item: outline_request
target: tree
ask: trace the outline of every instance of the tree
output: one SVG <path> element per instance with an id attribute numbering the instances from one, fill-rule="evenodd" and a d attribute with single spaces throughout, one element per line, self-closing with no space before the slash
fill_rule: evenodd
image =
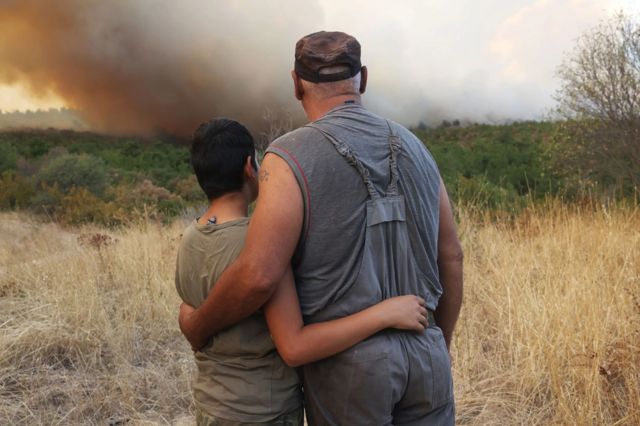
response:
<path id="1" fill-rule="evenodd" d="M 594 181 L 602 186 L 621 185 L 628 190 L 637 191 L 640 187 L 640 24 L 621 12 L 581 36 L 575 46 L 558 69 L 561 85 L 556 95 L 561 115 L 566 119 L 560 142 L 561 154 L 560 159 L 567 176 L 575 176 L 579 181 Z"/>

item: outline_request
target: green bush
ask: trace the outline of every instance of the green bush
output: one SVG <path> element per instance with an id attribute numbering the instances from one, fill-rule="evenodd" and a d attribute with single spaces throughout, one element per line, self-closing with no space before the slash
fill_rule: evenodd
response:
<path id="1" fill-rule="evenodd" d="M 511 190 L 499 185 L 493 184 L 486 176 L 480 175 L 469 178 L 460 175 L 454 185 L 449 186 L 448 190 L 454 199 L 460 203 L 472 206 L 477 209 L 484 210 L 512 210 L 518 207 L 518 194 Z"/>
<path id="2" fill-rule="evenodd" d="M 0 174 L 8 170 L 14 170 L 19 156 L 17 149 L 11 144 L 5 143 L 0 143 Z"/>
<path id="3" fill-rule="evenodd" d="M 51 216 L 55 214 L 61 203 L 61 201 L 64 195 L 58 188 L 56 184 L 50 186 L 44 183 L 39 186 L 37 192 L 29 199 L 29 206 L 35 213 L 44 214 Z"/>
<path id="4" fill-rule="evenodd" d="M 509 125 L 492 126 L 486 125 L 474 125 L 466 127 L 442 127 L 435 129 L 419 129 L 413 130 L 433 154 L 452 199 L 456 202 L 476 202 L 489 209 L 501 208 L 528 198 L 541 199 L 548 193 L 556 193 L 562 185 L 553 168 L 551 145 L 549 137 L 556 125 L 552 123 L 517 123 Z"/>
<path id="5" fill-rule="evenodd" d="M 99 159 L 86 154 L 64 154 L 53 158 L 43 166 L 36 176 L 36 184 L 38 189 L 44 186 L 42 185 L 52 186 L 56 185 L 59 190 L 63 193 L 69 193 L 72 188 L 85 188 L 95 195 L 102 195 L 109 182 L 109 178 L 106 167 L 103 161 Z"/>
<path id="6" fill-rule="evenodd" d="M 54 142 L 45 137 L 36 136 L 29 139 L 27 143 L 21 143 L 17 145 L 21 155 L 27 158 L 36 158 L 46 154 L 52 148 L 56 146 Z"/>

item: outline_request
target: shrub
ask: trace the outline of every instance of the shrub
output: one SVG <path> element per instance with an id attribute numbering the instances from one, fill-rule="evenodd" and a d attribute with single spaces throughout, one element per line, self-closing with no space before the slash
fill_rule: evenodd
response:
<path id="1" fill-rule="evenodd" d="M 57 185 L 49 186 L 45 184 L 30 200 L 30 207 L 36 213 L 45 214 L 51 218 L 62 223 L 70 224 L 97 223 L 105 225 L 112 225 L 124 222 L 127 215 L 121 208 L 112 202 L 102 200 L 90 192 L 87 188 L 73 187 L 66 194 L 60 191 Z"/>
<path id="2" fill-rule="evenodd" d="M 39 164 L 36 162 L 30 161 L 22 157 L 18 157 L 16 164 L 16 172 L 21 175 L 30 177 L 36 174 L 39 168 Z"/>
<path id="3" fill-rule="evenodd" d="M 19 156 L 17 151 L 12 144 L 4 143 L 0 143 L 0 174 L 8 170 L 14 170 Z"/>
<path id="4" fill-rule="evenodd" d="M 45 164 L 36 176 L 36 183 L 37 187 L 41 187 L 45 185 L 51 186 L 56 185 L 61 192 L 67 194 L 74 187 L 81 188 L 85 188 L 95 195 L 100 195 L 104 192 L 109 180 L 106 167 L 102 160 L 86 154 L 64 154 L 55 157 Z"/>
<path id="5" fill-rule="evenodd" d="M 198 183 L 196 177 L 192 174 L 187 177 L 174 179 L 172 183 L 172 187 L 174 188 L 174 192 L 178 195 L 183 199 L 190 202 L 206 202 L 207 200 L 205 195 Z"/>
<path id="6" fill-rule="evenodd" d="M 144 180 L 132 186 L 124 184 L 119 185 L 109 191 L 109 195 L 113 198 L 113 203 L 127 213 L 128 218 L 137 218 L 144 217 L 163 220 L 177 216 L 186 206 L 184 200 L 179 196 L 171 192 L 166 188 L 156 185 L 149 180 Z"/>
<path id="7" fill-rule="evenodd" d="M 178 197 L 165 188 L 154 184 L 154 183 L 146 179 L 135 185 L 125 196 L 124 201 L 130 204 L 155 204 L 161 201 L 174 200 Z"/>
<path id="8" fill-rule="evenodd" d="M 51 186 L 43 182 L 36 193 L 30 198 L 29 203 L 30 208 L 36 213 L 43 213 L 51 217 L 51 216 L 55 214 L 57 209 L 60 205 L 64 195 L 58 188 L 57 184 L 51 185 Z"/>
<path id="9" fill-rule="evenodd" d="M 111 224 L 117 222 L 117 208 L 111 203 L 105 202 L 99 199 L 86 188 L 79 188 L 73 187 L 61 200 L 60 205 L 56 212 L 56 218 L 65 223 L 71 224 L 92 223 Z"/>
<path id="10" fill-rule="evenodd" d="M 460 175 L 452 189 L 452 198 L 459 203 L 470 205 L 479 210 L 513 210 L 517 205 L 518 194 L 513 190 L 509 190 L 503 186 L 497 185 L 489 181 L 486 176 L 481 175 L 477 175 L 469 178 Z"/>
<path id="11" fill-rule="evenodd" d="M 34 194 L 33 185 L 29 179 L 11 170 L 3 172 L 0 179 L 0 208 L 7 209 L 24 208 L 29 204 L 29 200 Z"/>
<path id="12" fill-rule="evenodd" d="M 28 158 L 34 158 L 39 157 L 47 153 L 55 144 L 44 135 L 42 136 L 33 137 L 22 142 L 19 146 L 22 155 Z"/>

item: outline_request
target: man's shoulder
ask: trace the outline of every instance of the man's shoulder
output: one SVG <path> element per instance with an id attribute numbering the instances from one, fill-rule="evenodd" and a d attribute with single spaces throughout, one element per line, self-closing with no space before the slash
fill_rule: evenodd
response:
<path id="1" fill-rule="evenodd" d="M 396 134 L 402 141 L 415 149 L 422 151 L 424 151 L 430 155 L 430 153 L 425 143 L 419 138 L 410 130 L 406 127 L 396 122 L 389 120 L 390 125 Z"/>
<path id="2" fill-rule="evenodd" d="M 426 143 L 419 138 L 410 130 L 406 127 L 394 121 L 388 120 L 392 129 L 402 142 L 402 149 L 407 155 L 402 158 L 407 159 L 411 162 L 415 163 L 422 172 L 430 171 L 439 174 L 438 166 Z"/>
<path id="3" fill-rule="evenodd" d="M 422 144 L 419 138 L 405 126 L 396 122 L 392 120 L 387 120 L 394 131 L 400 138 L 406 141 L 419 142 L 422 146 Z"/>
<path id="4" fill-rule="evenodd" d="M 308 126 L 302 126 L 287 133 L 277 138 L 269 145 L 269 149 L 274 148 L 294 148 L 301 145 L 315 140 L 322 139 L 322 135 L 316 130 Z"/>

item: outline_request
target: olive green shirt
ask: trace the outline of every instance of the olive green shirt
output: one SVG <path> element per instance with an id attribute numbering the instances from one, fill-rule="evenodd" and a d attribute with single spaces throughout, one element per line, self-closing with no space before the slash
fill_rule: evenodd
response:
<path id="1" fill-rule="evenodd" d="M 286 365 L 276 351 L 263 314 L 260 310 L 246 319 L 214 336 L 209 344 L 195 354 L 197 373 L 193 386 L 195 402 L 202 411 L 218 417 L 239 422 L 266 422 L 301 406 L 301 389 L 297 373 Z M 248 223 L 248 217 L 220 224 L 198 224 L 196 220 L 184 231 L 178 252 L 175 282 L 178 293 L 186 303 L 197 307 L 205 300 L 209 292 L 224 270 L 238 257 L 244 244 Z"/>

